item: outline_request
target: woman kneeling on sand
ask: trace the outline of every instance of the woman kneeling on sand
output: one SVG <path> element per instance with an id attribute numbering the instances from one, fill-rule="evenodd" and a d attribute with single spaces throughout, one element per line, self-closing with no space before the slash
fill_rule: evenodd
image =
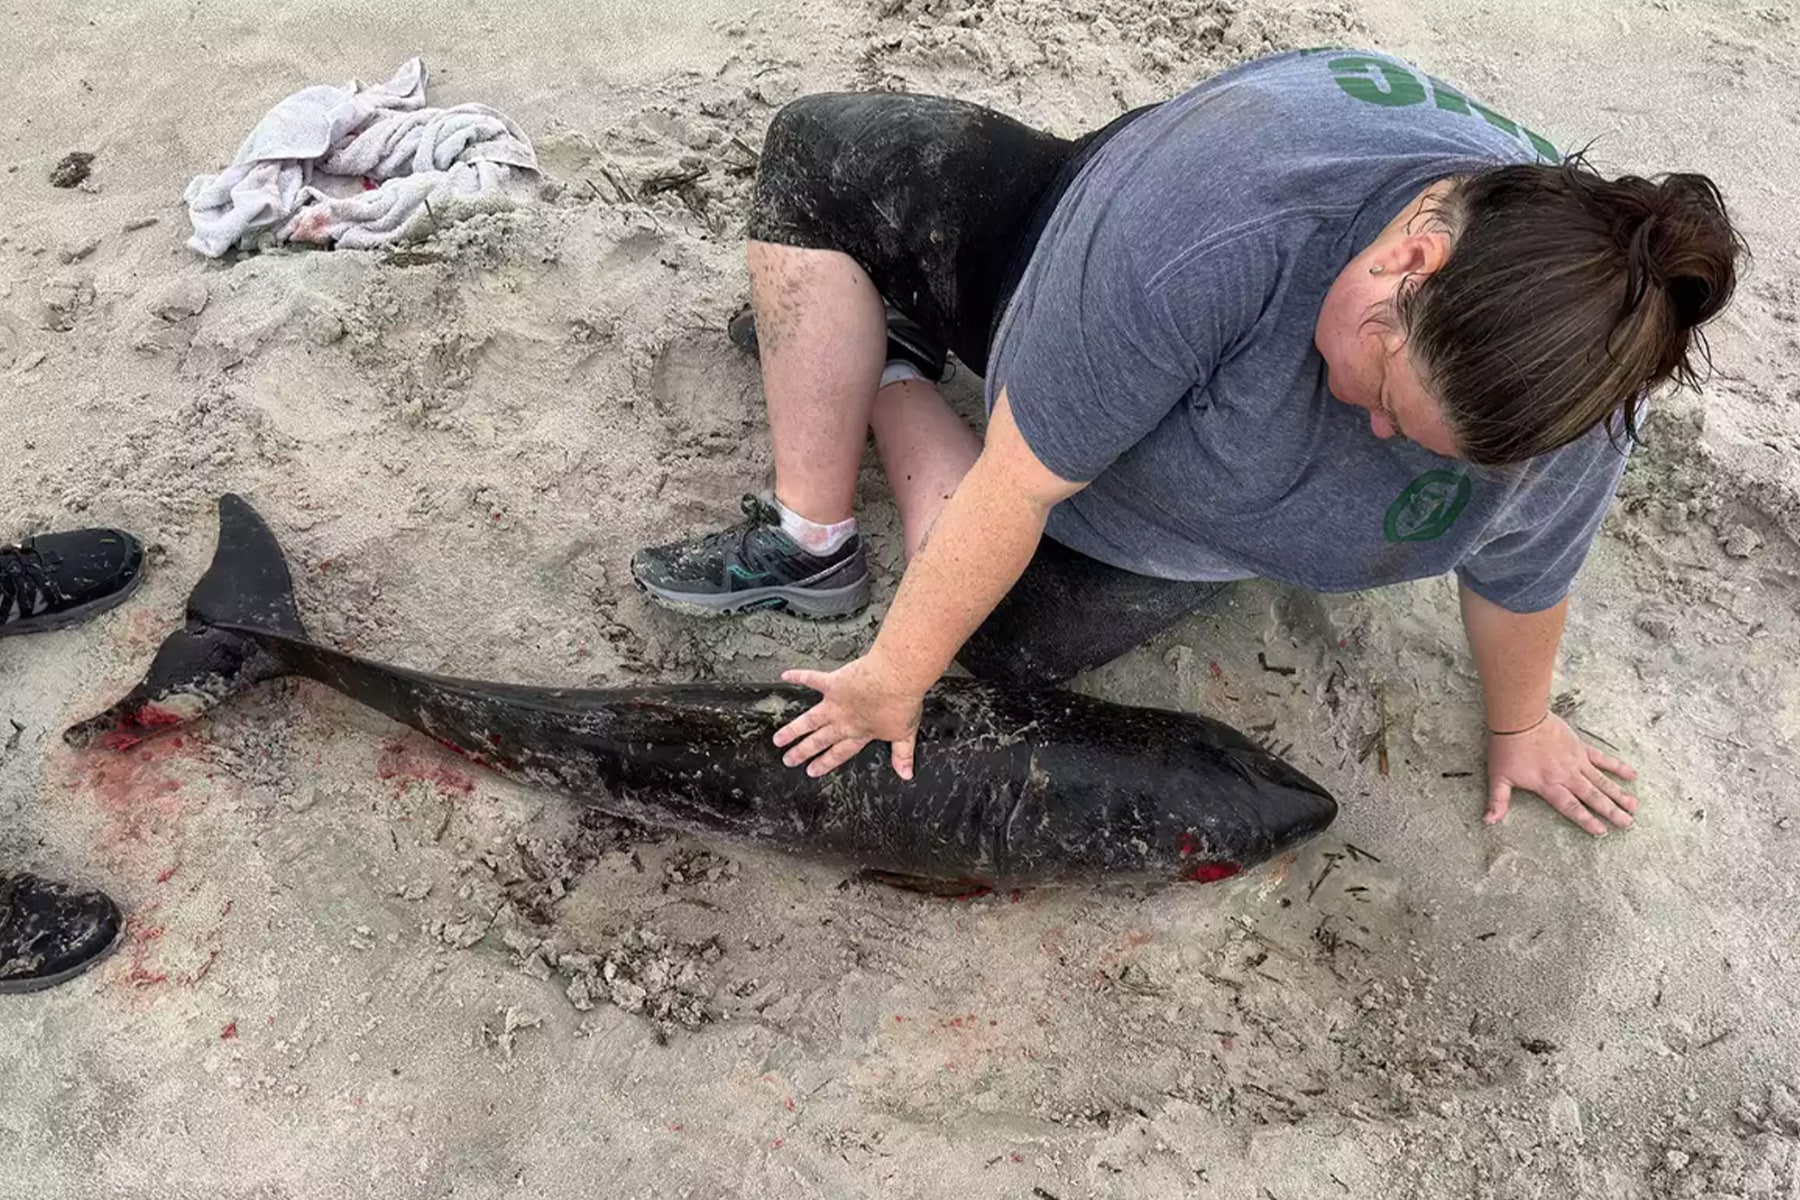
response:
<path id="1" fill-rule="evenodd" d="M 871 650 L 836 671 L 789 673 L 823 698 L 777 735 L 788 763 L 823 775 L 877 739 L 890 742 L 894 769 L 910 775 L 921 697 L 956 659 L 979 677 L 1048 685 L 1109 660 L 1208 603 L 1229 581 L 1259 576 L 1315 591 L 1357 590 L 1453 572 L 1486 703 L 1490 822 L 1504 817 L 1513 788 L 1530 789 L 1592 834 L 1632 823 L 1631 767 L 1586 745 L 1547 705 L 1570 589 L 1615 491 L 1648 393 L 1669 380 L 1694 384 L 1699 328 L 1729 302 L 1740 245 L 1713 182 L 1696 174 L 1607 180 L 1537 135 L 1403 62 L 1378 53 L 1292 52 L 1246 64 L 1071 143 L 955 99 L 871 94 L 806 96 L 775 116 L 762 154 L 747 250 L 754 308 L 733 329 L 760 353 L 777 472 L 772 498 L 746 497 L 746 522 L 637 554 L 633 574 L 658 599 L 717 614 L 776 608 L 818 618 L 851 614 L 868 603 L 869 571 L 851 508 L 864 441 L 871 429 L 903 521 L 910 566 Z M 951 352 L 985 379 L 989 421 L 983 442 L 950 410 L 935 388 Z"/>

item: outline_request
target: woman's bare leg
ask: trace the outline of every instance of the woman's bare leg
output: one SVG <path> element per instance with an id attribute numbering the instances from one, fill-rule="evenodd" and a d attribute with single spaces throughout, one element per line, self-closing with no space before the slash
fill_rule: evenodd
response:
<path id="1" fill-rule="evenodd" d="M 775 460 L 777 499 L 795 514 L 823 525 L 851 517 L 856 483 L 886 350 L 885 305 L 869 277 L 850 256 L 836 251 L 805 249 L 751 240 L 747 252 L 759 352 Z"/>
<path id="2" fill-rule="evenodd" d="M 947 404 L 935 386 L 921 378 L 894 383 L 878 391 L 871 417 L 877 450 L 901 515 L 907 557 L 910 561 L 955 488 L 981 453 L 981 440 Z"/>
<path id="3" fill-rule="evenodd" d="M 908 559 L 980 452 L 980 441 L 929 381 L 911 379 L 877 389 L 886 349 L 884 305 L 862 267 L 845 254 L 752 241 L 748 253 L 759 350 L 776 464 L 776 495 L 792 512 L 824 525 L 850 518 L 865 439 L 872 426 L 880 457 L 901 513 Z"/>

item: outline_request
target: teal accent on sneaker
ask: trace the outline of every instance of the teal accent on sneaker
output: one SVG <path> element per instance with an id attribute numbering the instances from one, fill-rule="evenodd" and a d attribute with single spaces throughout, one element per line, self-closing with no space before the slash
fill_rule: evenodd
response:
<path id="1" fill-rule="evenodd" d="M 744 520 L 725 529 L 638 551 L 632 561 L 633 578 L 651 597 L 685 611 L 706 615 L 725 615 L 753 611 L 785 611 L 814 620 L 852 616 L 868 606 L 872 580 L 860 539 L 854 535 L 830 554 L 816 555 L 801 547 L 781 529 L 779 512 L 772 503 L 752 495 L 743 499 Z"/>

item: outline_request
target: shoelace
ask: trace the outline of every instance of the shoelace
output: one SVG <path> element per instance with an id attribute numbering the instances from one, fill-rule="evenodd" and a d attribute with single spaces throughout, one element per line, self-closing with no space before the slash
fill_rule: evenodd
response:
<path id="1" fill-rule="evenodd" d="M 739 529 L 737 556 L 740 561 L 749 562 L 749 538 L 759 529 L 771 526 L 779 526 L 781 521 L 779 510 L 772 504 L 753 494 L 746 494 L 742 497 L 740 506 L 747 519 Z"/>
<path id="2" fill-rule="evenodd" d="M 28 541 L 16 547 L 0 547 L 0 623 L 32 615 L 39 600 L 53 600 L 58 597 L 42 554 Z"/>

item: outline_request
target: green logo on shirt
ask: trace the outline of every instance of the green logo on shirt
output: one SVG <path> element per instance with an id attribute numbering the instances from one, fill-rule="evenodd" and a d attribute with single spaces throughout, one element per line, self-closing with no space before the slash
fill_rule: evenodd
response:
<path id="1" fill-rule="evenodd" d="M 1417 477 L 1403 490 L 1386 512 L 1384 523 L 1384 536 L 1389 543 L 1430 541 L 1439 537 L 1449 529 L 1467 506 L 1473 490 L 1469 475 L 1435 468 Z"/>
<path id="2" fill-rule="evenodd" d="M 1330 60 L 1328 67 L 1342 91 L 1356 100 L 1384 107 L 1406 107 L 1425 104 L 1429 98 L 1437 109 L 1465 116 L 1477 116 L 1505 134 L 1528 143 L 1543 160 L 1554 163 L 1560 159 L 1553 144 L 1540 135 L 1466 96 L 1434 77 L 1417 74 L 1396 62 L 1368 55 L 1347 55 Z"/>

